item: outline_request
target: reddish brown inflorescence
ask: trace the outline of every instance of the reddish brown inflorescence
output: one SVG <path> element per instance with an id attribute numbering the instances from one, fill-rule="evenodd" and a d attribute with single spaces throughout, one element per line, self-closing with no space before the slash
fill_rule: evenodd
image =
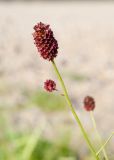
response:
<path id="1" fill-rule="evenodd" d="M 50 61 L 51 59 L 51 61 L 57 56 L 58 50 L 58 45 L 57 41 L 54 37 L 53 35 L 53 31 L 50 29 L 49 25 L 44 24 L 41 22 L 36 25 L 34 27 L 35 32 L 33 33 L 34 41 L 36 42 L 34 42 L 38 50 L 38 51 L 43 58 Z"/>
<path id="2" fill-rule="evenodd" d="M 46 82 L 44 82 L 44 87 L 48 92 L 52 92 L 52 91 L 56 90 L 56 83 L 52 80 L 46 80 Z"/>
<path id="3" fill-rule="evenodd" d="M 94 98 L 93 98 L 90 96 L 86 96 L 84 99 L 84 109 L 85 107 L 86 111 L 90 111 L 94 110 L 95 106 L 95 103 Z"/>

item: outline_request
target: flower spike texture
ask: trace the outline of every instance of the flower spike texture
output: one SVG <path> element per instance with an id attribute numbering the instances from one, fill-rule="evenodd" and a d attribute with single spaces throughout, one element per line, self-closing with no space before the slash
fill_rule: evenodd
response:
<path id="1" fill-rule="evenodd" d="M 51 92 L 55 90 L 56 90 L 56 83 L 52 80 L 46 80 L 44 83 L 44 87 L 46 91 Z"/>
<path id="2" fill-rule="evenodd" d="M 53 61 L 56 56 L 57 56 L 58 52 L 58 43 L 56 39 L 54 37 L 53 32 L 50 28 L 50 26 L 45 24 L 41 22 L 37 24 L 34 27 L 34 34 L 33 32 L 34 43 L 36 46 L 38 50 L 38 51 L 43 58 L 49 61 Z"/>

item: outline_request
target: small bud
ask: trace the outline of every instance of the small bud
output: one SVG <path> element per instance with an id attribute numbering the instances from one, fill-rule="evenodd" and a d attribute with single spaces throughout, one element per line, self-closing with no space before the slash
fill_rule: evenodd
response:
<path id="1" fill-rule="evenodd" d="M 94 98 L 90 97 L 91 96 L 86 96 L 84 99 L 84 109 L 85 107 L 86 111 L 90 111 L 94 110 L 95 106 L 95 103 Z"/>
<path id="2" fill-rule="evenodd" d="M 49 91 L 47 92 L 51 92 L 55 90 L 56 90 L 56 83 L 52 80 L 46 80 L 46 82 L 44 82 L 44 86 L 45 90 Z"/>
<path id="3" fill-rule="evenodd" d="M 58 50 L 58 45 L 57 41 L 54 37 L 53 35 L 53 31 L 50 29 L 49 25 L 44 24 L 41 22 L 37 24 L 34 27 L 35 32 L 33 33 L 33 37 L 35 42 L 34 42 L 38 50 L 38 51 L 43 58 L 50 61 L 51 59 L 51 61 L 57 56 Z"/>

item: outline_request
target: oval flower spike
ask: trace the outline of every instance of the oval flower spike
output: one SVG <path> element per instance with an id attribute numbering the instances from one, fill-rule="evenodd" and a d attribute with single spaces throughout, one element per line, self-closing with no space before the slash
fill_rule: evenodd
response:
<path id="1" fill-rule="evenodd" d="M 90 111 L 94 110 L 95 106 L 95 102 L 93 97 L 89 96 L 86 96 L 84 99 L 84 107 L 86 111 Z"/>
<path id="2" fill-rule="evenodd" d="M 37 48 L 39 53 L 40 53 L 41 57 L 42 57 L 47 60 L 51 61 L 57 56 L 58 52 L 58 45 L 57 41 L 54 37 L 53 35 L 53 31 L 50 29 L 49 25 L 43 24 L 45 23 L 39 22 L 41 23 L 36 24 L 34 27 L 35 32 L 33 33 L 34 43 L 35 44 Z"/>
<path id="3" fill-rule="evenodd" d="M 46 80 L 44 83 L 44 87 L 46 91 L 51 92 L 55 90 L 56 90 L 56 83 L 52 80 Z"/>

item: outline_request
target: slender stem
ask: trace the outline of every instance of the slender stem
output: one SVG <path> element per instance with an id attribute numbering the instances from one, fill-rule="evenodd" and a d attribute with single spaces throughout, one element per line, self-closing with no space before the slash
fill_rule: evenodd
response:
<path id="1" fill-rule="evenodd" d="M 99 158 L 96 154 L 96 152 L 87 134 L 78 116 L 73 107 L 70 99 L 66 88 L 63 80 L 60 74 L 56 65 L 54 61 L 52 61 L 52 64 L 57 75 L 62 87 L 66 100 L 71 110 L 73 115 L 74 115 L 74 117 L 78 124 L 82 132 L 83 136 L 85 139 L 87 143 L 89 148 L 93 155 L 96 160 L 99 160 Z"/>
<path id="2" fill-rule="evenodd" d="M 102 139 L 97 128 L 96 122 L 94 116 L 93 111 L 90 111 L 90 115 L 93 125 L 93 127 L 95 131 L 98 138 L 99 142 L 102 147 L 103 144 Z M 108 160 L 108 158 L 105 148 L 102 149 L 105 159 Z"/>
<path id="3" fill-rule="evenodd" d="M 99 154 L 104 148 L 110 140 L 114 135 L 114 132 L 113 132 L 106 141 L 101 147 L 96 154 L 96 155 L 100 155 Z"/>

